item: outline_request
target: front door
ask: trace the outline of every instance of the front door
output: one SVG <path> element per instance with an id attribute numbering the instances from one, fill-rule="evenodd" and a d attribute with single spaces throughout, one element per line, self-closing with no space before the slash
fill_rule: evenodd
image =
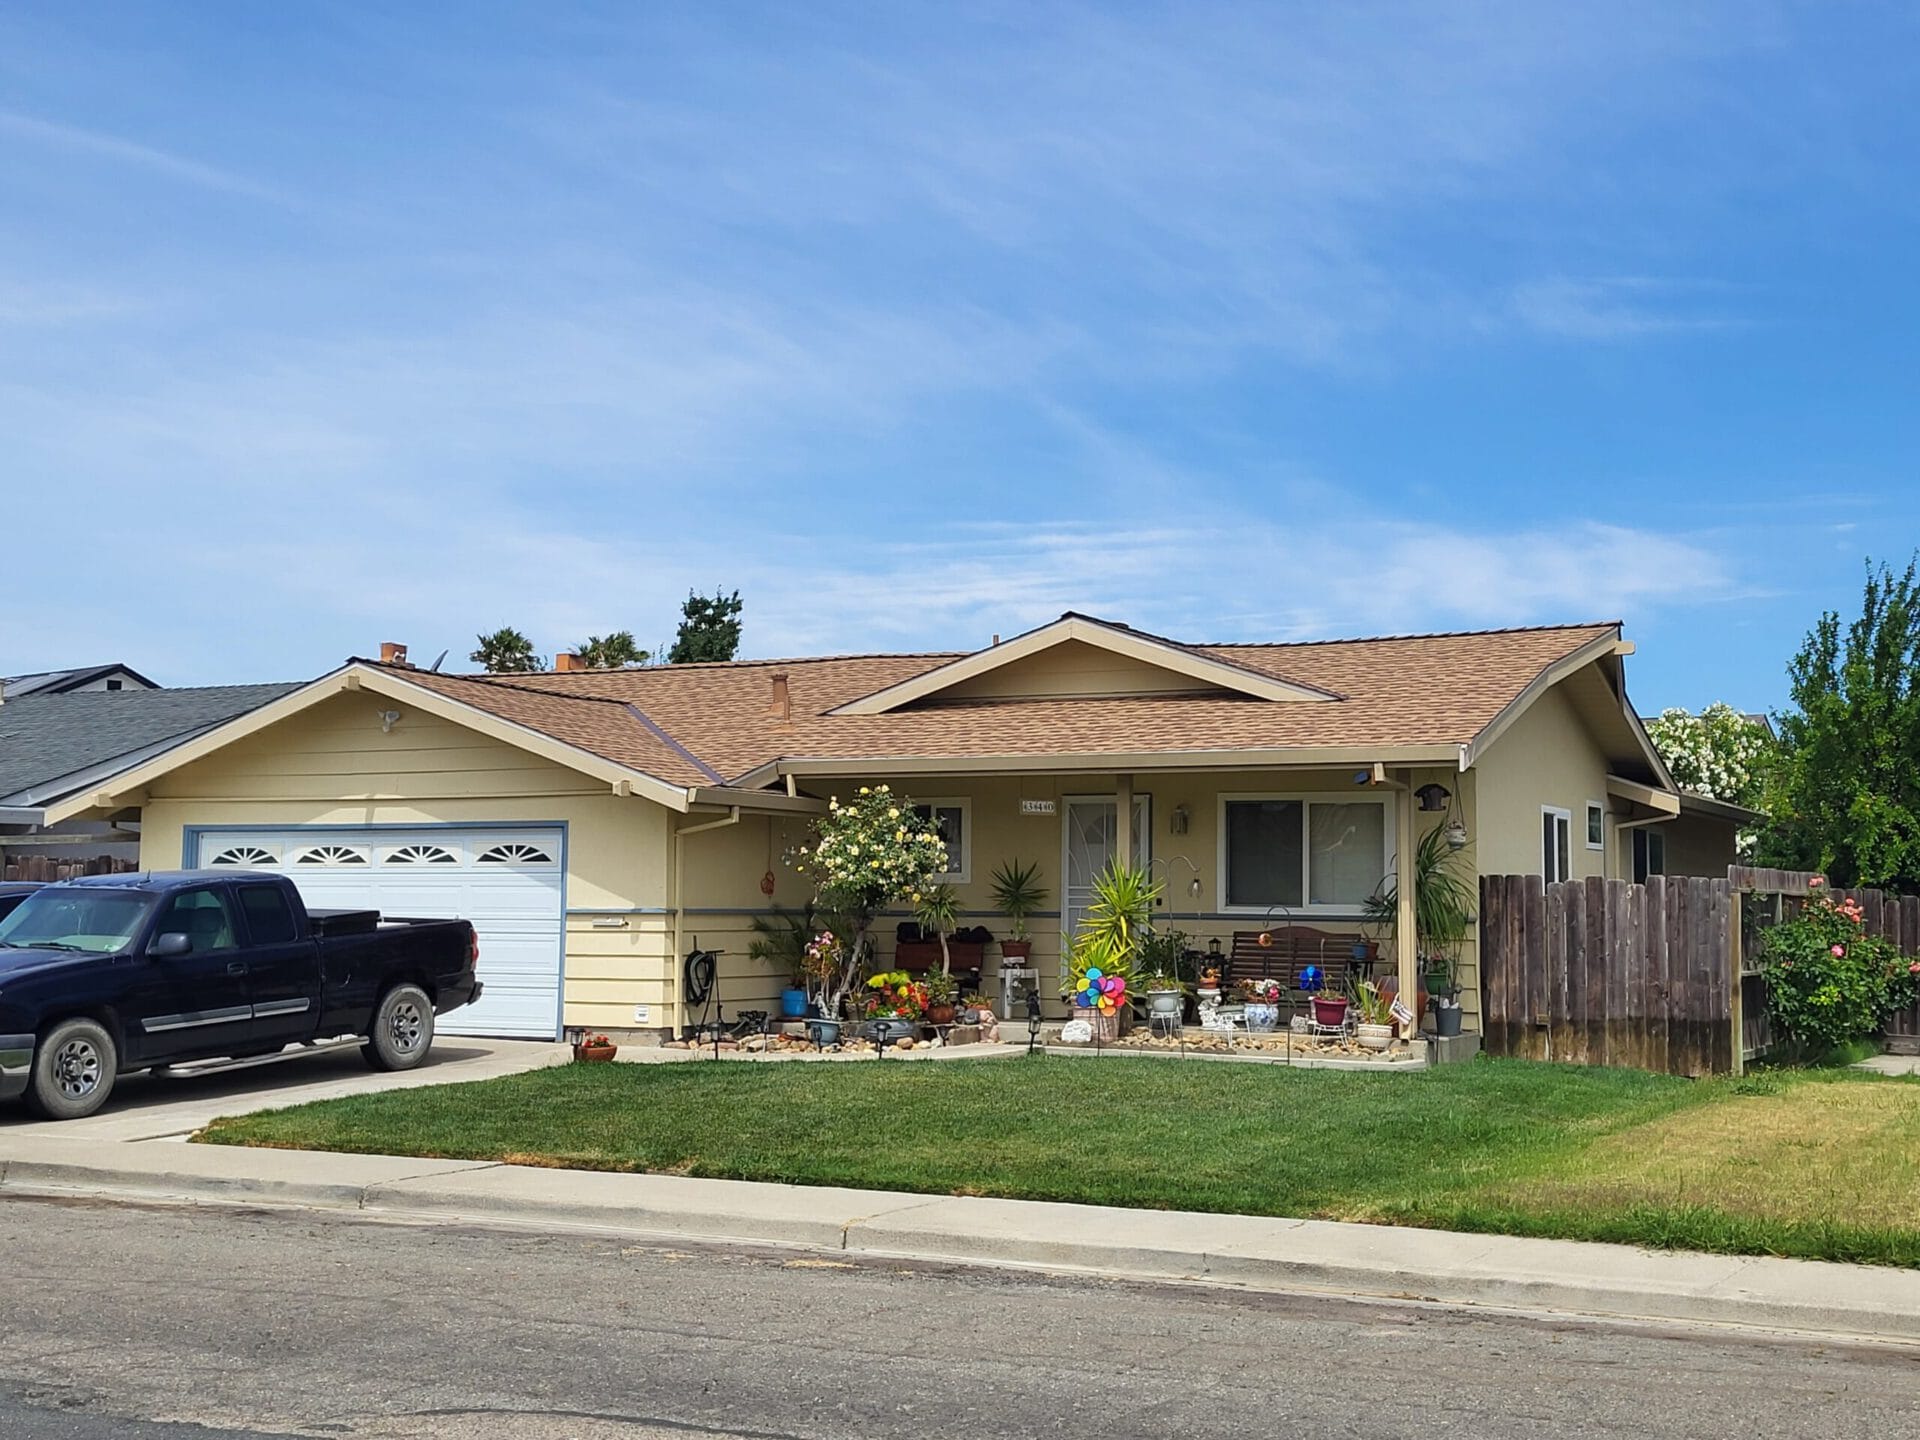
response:
<path id="1" fill-rule="evenodd" d="M 1092 902 L 1094 881 L 1113 860 L 1118 828 L 1115 796 L 1067 797 L 1064 802 L 1062 924 L 1063 950 Z M 1142 867 L 1150 862 L 1150 795 L 1135 794 L 1132 827 L 1132 864 Z"/>

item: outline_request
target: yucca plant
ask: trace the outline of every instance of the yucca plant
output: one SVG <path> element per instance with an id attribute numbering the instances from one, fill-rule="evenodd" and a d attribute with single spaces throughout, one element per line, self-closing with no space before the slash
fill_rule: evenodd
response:
<path id="1" fill-rule="evenodd" d="M 922 892 L 916 904 L 915 919 L 923 934 L 937 935 L 942 955 L 941 974 L 951 974 L 949 937 L 956 927 L 958 912 L 958 894 L 951 885 L 942 883 Z"/>
<path id="2" fill-rule="evenodd" d="M 1152 878 L 1149 870 L 1114 860 L 1093 882 L 1093 899 L 1073 936 L 1068 990 L 1079 989 L 1089 968 L 1098 968 L 1104 974 L 1132 978 L 1139 954 L 1150 936 L 1152 912 L 1163 892 L 1163 883 Z"/>
<path id="3" fill-rule="evenodd" d="M 991 875 L 990 892 L 995 907 L 1009 919 L 1013 941 L 1024 942 L 1028 937 L 1026 919 L 1047 903 L 1050 891 L 1039 883 L 1040 868 L 1037 862 L 1009 859 L 998 866 Z"/>

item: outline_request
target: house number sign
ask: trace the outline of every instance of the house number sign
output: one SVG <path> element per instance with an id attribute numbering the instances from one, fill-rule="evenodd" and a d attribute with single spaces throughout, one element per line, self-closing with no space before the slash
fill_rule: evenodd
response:
<path id="1" fill-rule="evenodd" d="M 1020 813 L 1024 815 L 1049 816 L 1056 814 L 1056 802 L 1051 799 L 1022 799 L 1020 803 Z"/>

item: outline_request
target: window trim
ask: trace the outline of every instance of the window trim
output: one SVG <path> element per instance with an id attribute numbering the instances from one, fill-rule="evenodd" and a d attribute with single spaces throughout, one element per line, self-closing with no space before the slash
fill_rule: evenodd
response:
<path id="1" fill-rule="evenodd" d="M 1216 913 L 1233 916 L 1263 916 L 1278 910 L 1298 916 L 1351 917 L 1364 914 L 1365 898 L 1355 903 L 1311 904 L 1311 832 L 1310 809 L 1313 804 L 1374 804 L 1383 810 L 1382 850 L 1379 886 L 1393 873 L 1397 794 L 1357 790 L 1353 791 L 1283 792 L 1222 792 L 1216 795 Z M 1300 905 L 1235 905 L 1229 903 L 1228 809 L 1233 802 L 1293 801 L 1302 805 Z"/>
<path id="2" fill-rule="evenodd" d="M 1600 801 L 1589 799 L 1586 803 L 1586 819 L 1587 825 L 1585 846 L 1589 850 L 1604 853 L 1606 848 L 1607 820 L 1607 812 L 1605 804 Z M 1597 841 L 1592 838 L 1592 822 L 1596 812 L 1600 818 L 1600 839 Z"/>
<path id="3" fill-rule="evenodd" d="M 960 811 L 962 832 L 959 847 L 959 869 L 929 876 L 930 883 L 962 886 L 972 882 L 972 806 L 970 797 L 910 797 L 910 808 L 953 808 Z"/>
<path id="4" fill-rule="evenodd" d="M 1547 863 L 1547 855 L 1542 831 L 1543 846 L 1541 854 L 1543 876 L 1547 884 L 1562 883 L 1573 879 L 1572 868 L 1573 847 L 1571 842 L 1573 812 L 1566 807 L 1543 804 L 1540 808 L 1543 820 L 1550 816 L 1565 825 L 1567 834 L 1566 857 L 1567 873 L 1556 877 L 1548 871 L 1558 868 L 1558 849 L 1556 845 L 1555 864 L 1550 867 Z"/>

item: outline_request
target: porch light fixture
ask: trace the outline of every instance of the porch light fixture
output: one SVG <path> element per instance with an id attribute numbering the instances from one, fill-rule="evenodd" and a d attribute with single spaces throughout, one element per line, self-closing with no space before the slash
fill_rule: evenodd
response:
<path id="1" fill-rule="evenodd" d="M 1174 806 L 1170 818 L 1170 833 L 1176 835 L 1184 835 L 1188 833 L 1191 815 L 1191 810 L 1185 803 Z"/>
<path id="2" fill-rule="evenodd" d="M 1414 793 L 1419 803 L 1417 808 L 1423 812 L 1440 812 L 1445 810 L 1451 797 L 1450 791 L 1445 787 L 1437 783 L 1430 783 L 1418 788 Z"/>
<path id="3" fill-rule="evenodd" d="M 1218 962 L 1222 955 L 1222 944 L 1217 935 L 1210 938 L 1208 944 L 1208 954 L 1211 961 Z"/>

